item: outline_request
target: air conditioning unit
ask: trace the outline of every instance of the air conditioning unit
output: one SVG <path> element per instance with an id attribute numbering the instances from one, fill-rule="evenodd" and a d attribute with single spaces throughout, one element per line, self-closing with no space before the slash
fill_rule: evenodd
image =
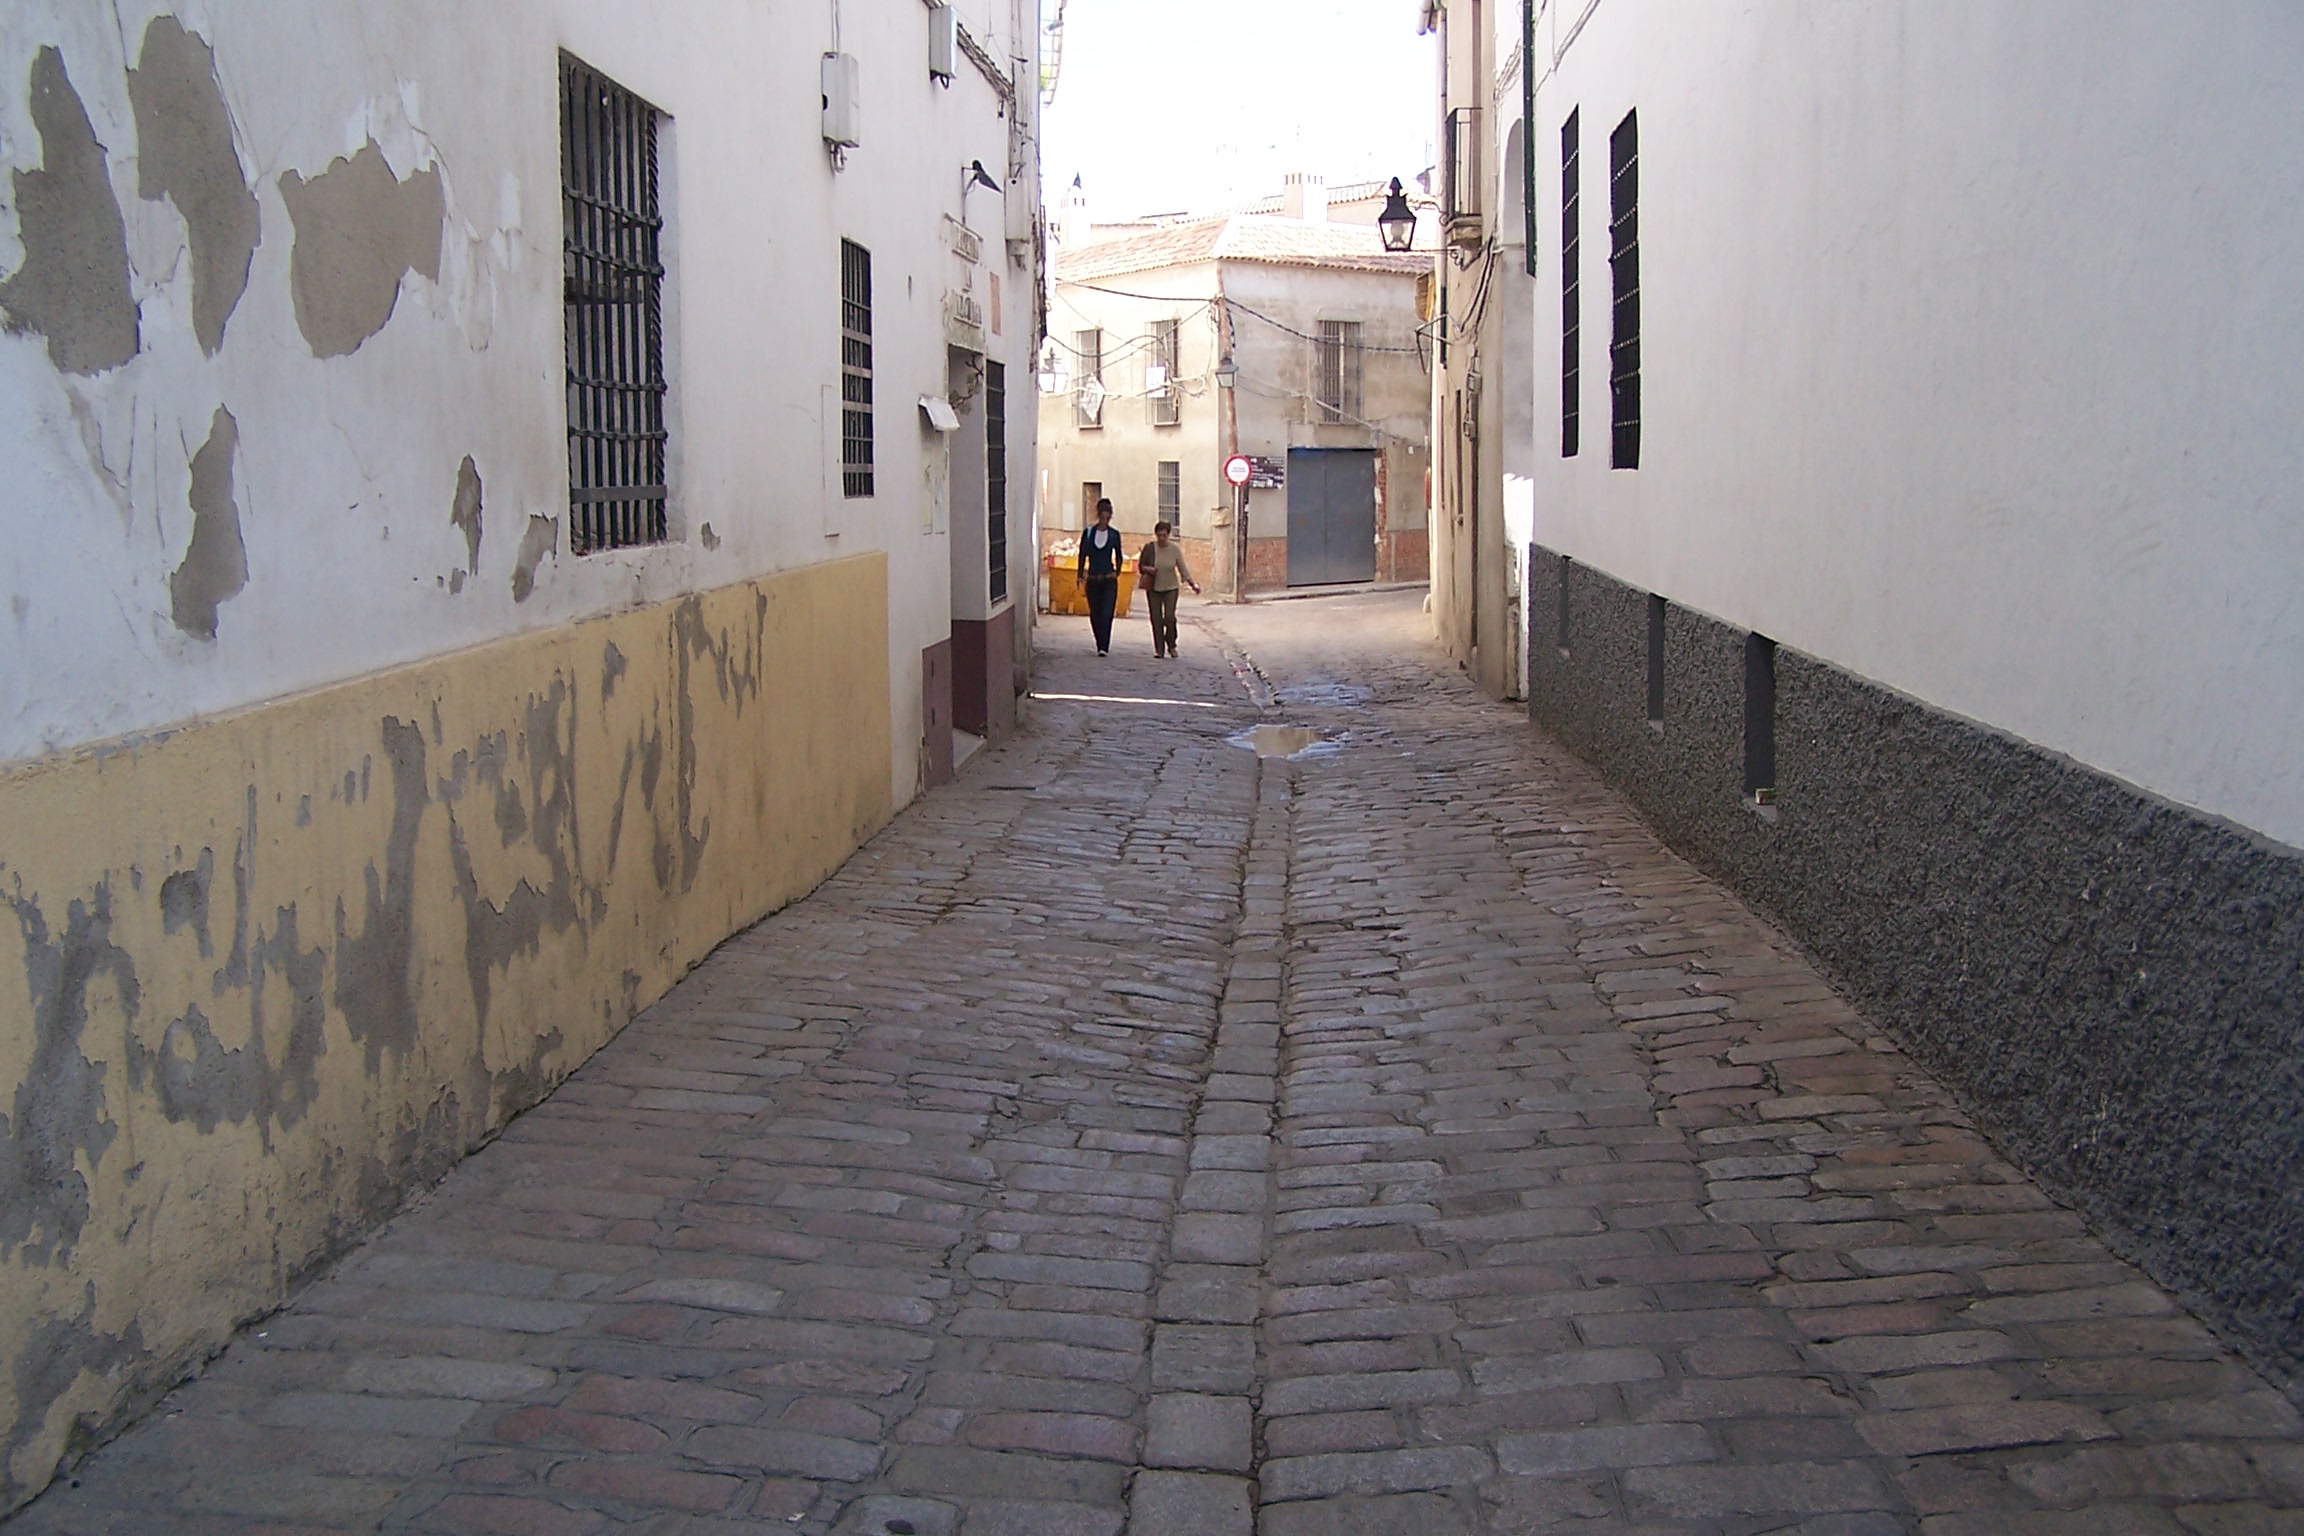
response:
<path id="1" fill-rule="evenodd" d="M 827 144 L 839 150 L 860 146 L 860 75 L 857 57 L 847 54 L 829 53 L 822 56 L 821 83 L 823 107 L 822 136 Z"/>
<path id="2" fill-rule="evenodd" d="M 959 55 L 957 11 L 951 4 L 933 4 L 928 9 L 929 33 L 929 72 L 934 79 L 948 86 L 954 78 Z"/>

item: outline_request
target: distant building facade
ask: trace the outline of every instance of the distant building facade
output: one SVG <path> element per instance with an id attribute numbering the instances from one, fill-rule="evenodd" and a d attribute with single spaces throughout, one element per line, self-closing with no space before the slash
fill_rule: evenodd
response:
<path id="1" fill-rule="evenodd" d="M 1877 1018 L 1952 1085 L 1996 1139 L 2281 1376 L 2304 1367 L 2304 839 L 2304 438 L 2291 407 L 2304 391 L 2304 167 L 2245 147 L 2295 144 L 2304 14 L 2243 0 L 2187 8 L 2036 0 L 1960 5 L 1691 7 L 1662 0 L 1432 4 L 1427 20 L 1444 29 L 1443 119 L 1472 142 L 1447 298 L 1458 317 L 1436 415 L 1444 424 L 1435 600 L 1446 638 L 1499 694 L 1524 686 L 1535 719 L 1605 771 L 1676 844 L 1773 912 Z M 1517 479 L 1526 534 L 1505 520 Z"/>
<path id="2" fill-rule="evenodd" d="M 1111 498 L 1121 528 L 1146 535 L 1162 517 L 1174 523 L 1210 591 L 1231 590 L 1238 535 L 1222 465 L 1236 451 L 1258 461 L 1248 501 L 1246 585 L 1252 591 L 1359 581 L 1422 580 L 1426 570 L 1424 514 L 1430 354 L 1418 332 L 1417 286 L 1430 258 L 1384 253 L 1364 196 L 1347 206 L 1359 222 L 1333 222 L 1318 178 L 1296 176 L 1273 211 L 1092 226 L 1076 189 L 1061 218 L 1039 399 L 1043 543 L 1075 537 L 1099 496 Z M 1236 382 L 1220 384 L 1219 363 L 1230 358 Z"/>
<path id="3" fill-rule="evenodd" d="M 14 192 L 0 207 L 0 460 L 9 484 L 0 565 L 0 1120 L 0 1511 L 36 1493 L 68 1449 L 96 1439 L 555 1084 L 731 932 L 807 891 L 950 764 L 952 729 L 1004 730 L 1027 640 L 1039 233 L 1035 8 L 1003 0 L 945 7 L 696 0 L 678 16 L 607 0 L 508 0 L 454 11 L 386 0 L 314 0 L 292 7 L 21 0 L 0 10 L 0 151 Z"/>

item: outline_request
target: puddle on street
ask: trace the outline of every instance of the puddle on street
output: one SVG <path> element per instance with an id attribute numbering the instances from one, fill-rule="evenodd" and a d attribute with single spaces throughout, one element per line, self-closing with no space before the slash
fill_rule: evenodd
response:
<path id="1" fill-rule="evenodd" d="M 1307 753 L 1313 748 L 1329 745 L 1317 731 L 1299 726 L 1260 724 L 1226 738 L 1230 744 L 1254 751 L 1261 758 L 1294 758 Z"/>

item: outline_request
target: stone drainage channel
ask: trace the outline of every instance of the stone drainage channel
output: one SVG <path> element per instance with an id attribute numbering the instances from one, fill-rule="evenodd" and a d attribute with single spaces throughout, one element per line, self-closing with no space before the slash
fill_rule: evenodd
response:
<path id="1" fill-rule="evenodd" d="M 1156 1293 L 1144 1464 L 1130 1488 L 1128 1536 L 1251 1536 L 1255 1529 L 1256 1426 L 1260 1377 L 1256 1331 L 1271 1240 L 1274 1138 L 1287 941 L 1285 927 L 1294 785 L 1289 762 L 1334 754 L 1341 744 L 1309 727 L 1267 722 L 1230 734 L 1227 743 L 1254 752 L 1259 760 L 1257 803 L 1245 862 L 1240 925 L 1232 946 L 1210 1068 L 1190 1130 L 1187 1175 Z M 1260 710 L 1274 711 L 1283 701 L 1251 657 L 1214 625 L 1206 628 Z"/>
<path id="2" fill-rule="evenodd" d="M 1293 787 L 1287 766 L 1260 761 L 1257 804 L 1243 876 L 1242 913 L 1221 998 L 1211 1067 L 1189 1132 L 1188 1170 L 1167 1257 L 1157 1281 L 1144 1463 L 1130 1491 L 1130 1536 L 1246 1536 L 1254 1530 L 1255 1393 L 1259 1377 L 1256 1336 L 1273 1206 L 1272 1159 L 1286 943 L 1284 929 Z"/>

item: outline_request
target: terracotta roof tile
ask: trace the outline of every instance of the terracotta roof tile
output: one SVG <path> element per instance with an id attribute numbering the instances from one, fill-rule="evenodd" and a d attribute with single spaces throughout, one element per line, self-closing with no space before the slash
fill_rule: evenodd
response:
<path id="1" fill-rule="evenodd" d="M 1055 266 L 1057 281 L 1084 281 L 1131 272 L 1196 263 L 1211 259 L 1225 220 L 1209 219 L 1186 224 L 1168 226 L 1101 241 L 1074 251 L 1060 252 Z"/>

